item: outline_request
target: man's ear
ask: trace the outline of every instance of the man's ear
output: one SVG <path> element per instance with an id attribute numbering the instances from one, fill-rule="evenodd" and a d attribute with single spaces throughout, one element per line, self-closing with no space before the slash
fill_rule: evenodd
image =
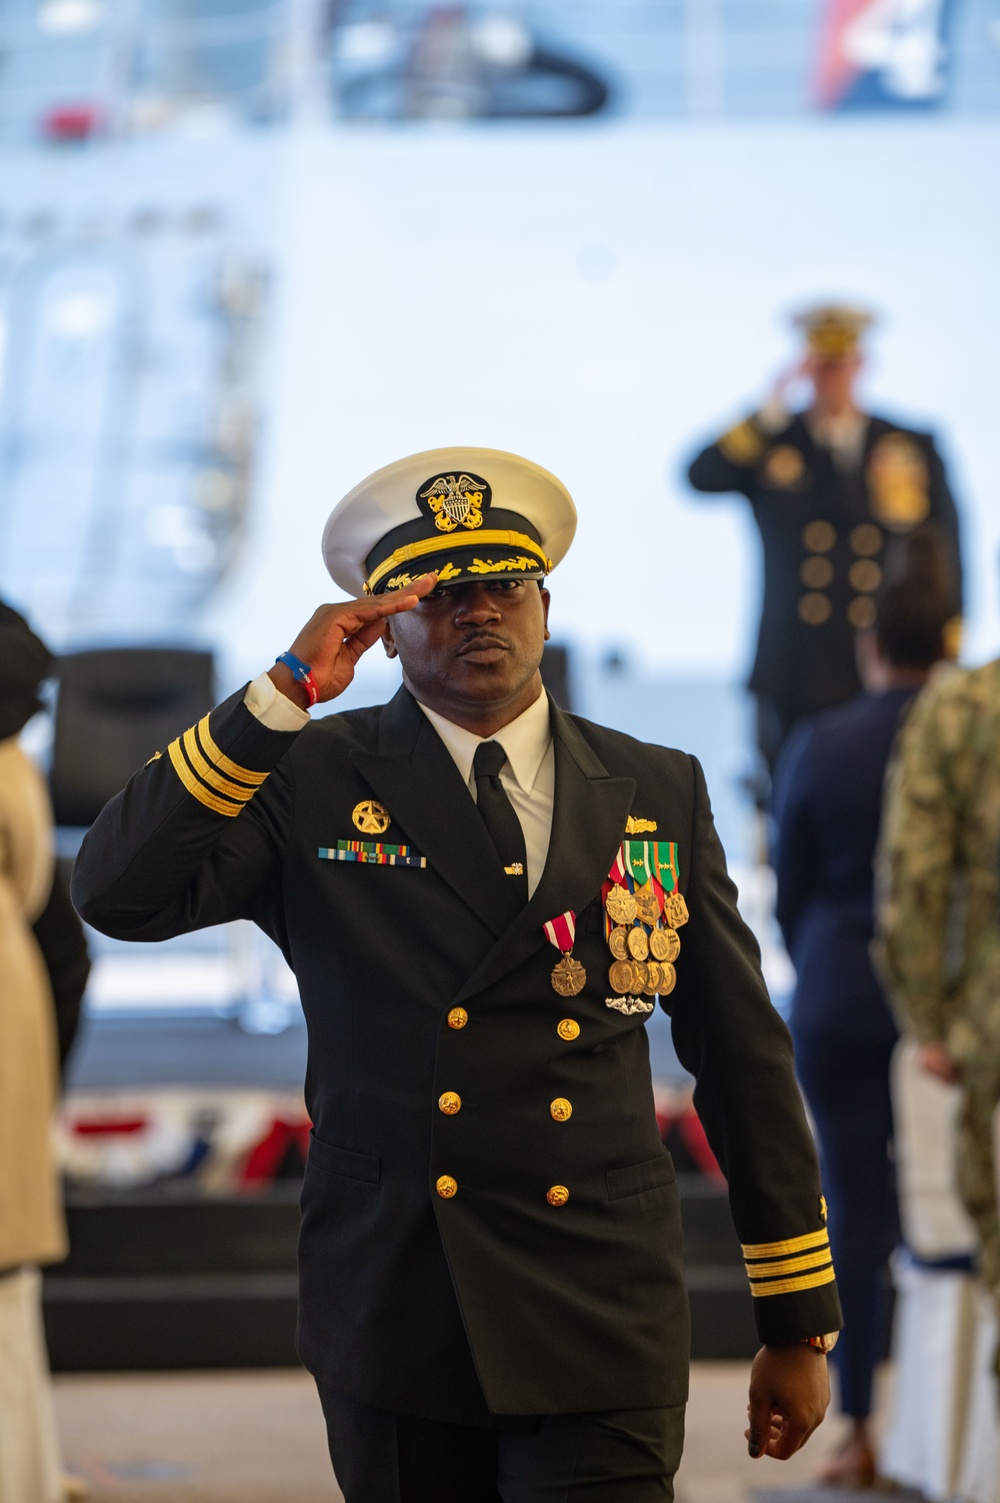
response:
<path id="1" fill-rule="evenodd" d="M 548 617 L 551 598 L 549 590 L 544 587 L 540 587 L 540 592 L 543 608 L 543 614 L 545 627 L 544 632 L 544 640 L 551 640 L 551 634 L 548 628 Z"/>
<path id="2" fill-rule="evenodd" d="M 381 638 L 387 658 L 392 659 L 398 656 L 396 645 L 392 633 L 391 618 L 387 618 L 384 623 Z"/>

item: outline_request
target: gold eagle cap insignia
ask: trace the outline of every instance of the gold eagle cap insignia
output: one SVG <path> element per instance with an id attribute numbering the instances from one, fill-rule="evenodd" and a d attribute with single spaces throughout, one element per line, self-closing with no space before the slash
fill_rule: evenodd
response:
<path id="1" fill-rule="evenodd" d="M 625 834 L 632 835 L 648 832 L 657 832 L 657 821 L 630 816 L 627 819 Z"/>
<path id="2" fill-rule="evenodd" d="M 419 493 L 419 499 L 426 500 L 435 518 L 435 525 L 440 531 L 451 532 L 460 525 L 472 531 L 481 526 L 483 521 L 482 510 L 484 494 L 481 484 L 466 474 L 461 474 L 457 478 L 453 475 L 436 479 L 423 491 Z"/>
<path id="3" fill-rule="evenodd" d="M 352 821 L 356 828 L 364 834 L 384 834 L 389 825 L 391 816 L 385 806 L 375 800 L 363 800 L 356 805 L 352 812 Z"/>

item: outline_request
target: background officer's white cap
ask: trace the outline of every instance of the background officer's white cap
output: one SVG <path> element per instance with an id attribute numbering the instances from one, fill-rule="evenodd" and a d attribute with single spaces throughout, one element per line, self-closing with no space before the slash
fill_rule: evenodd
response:
<path id="1" fill-rule="evenodd" d="M 404 588 L 425 572 L 437 569 L 441 585 L 486 578 L 543 578 L 566 555 L 576 530 L 577 512 L 568 491 L 552 473 L 518 455 L 490 449 L 457 447 L 427 451 L 396 461 L 366 478 L 340 501 L 326 523 L 322 543 L 325 565 L 336 583 L 355 596 Z"/>
<path id="2" fill-rule="evenodd" d="M 843 304 L 821 304 L 800 310 L 793 317 L 793 322 L 803 333 L 810 351 L 822 358 L 839 359 L 855 354 L 864 333 L 874 321 L 874 314 L 867 309 Z"/>

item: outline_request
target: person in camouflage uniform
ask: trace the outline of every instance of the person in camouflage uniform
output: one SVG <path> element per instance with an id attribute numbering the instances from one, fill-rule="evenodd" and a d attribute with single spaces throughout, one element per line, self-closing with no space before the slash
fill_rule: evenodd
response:
<path id="1" fill-rule="evenodd" d="M 922 1047 L 921 1062 L 933 1075 L 962 1085 L 958 1174 L 960 1191 L 979 1232 L 982 1275 L 1000 1308 L 1000 1225 L 992 1120 L 1000 1097 L 1000 661 L 972 670 L 951 672 L 928 687 L 918 699 L 901 736 L 897 757 L 889 772 L 881 840 L 877 858 L 879 925 L 876 956 L 898 1017 Z"/>

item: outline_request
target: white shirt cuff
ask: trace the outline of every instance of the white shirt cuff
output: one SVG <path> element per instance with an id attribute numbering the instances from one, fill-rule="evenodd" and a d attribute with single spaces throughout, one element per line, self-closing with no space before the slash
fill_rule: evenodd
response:
<path id="1" fill-rule="evenodd" d="M 252 714 L 268 729 L 284 732 L 297 732 L 310 722 L 310 713 L 296 705 L 279 691 L 266 671 L 249 684 L 244 697 L 244 702 Z"/>

